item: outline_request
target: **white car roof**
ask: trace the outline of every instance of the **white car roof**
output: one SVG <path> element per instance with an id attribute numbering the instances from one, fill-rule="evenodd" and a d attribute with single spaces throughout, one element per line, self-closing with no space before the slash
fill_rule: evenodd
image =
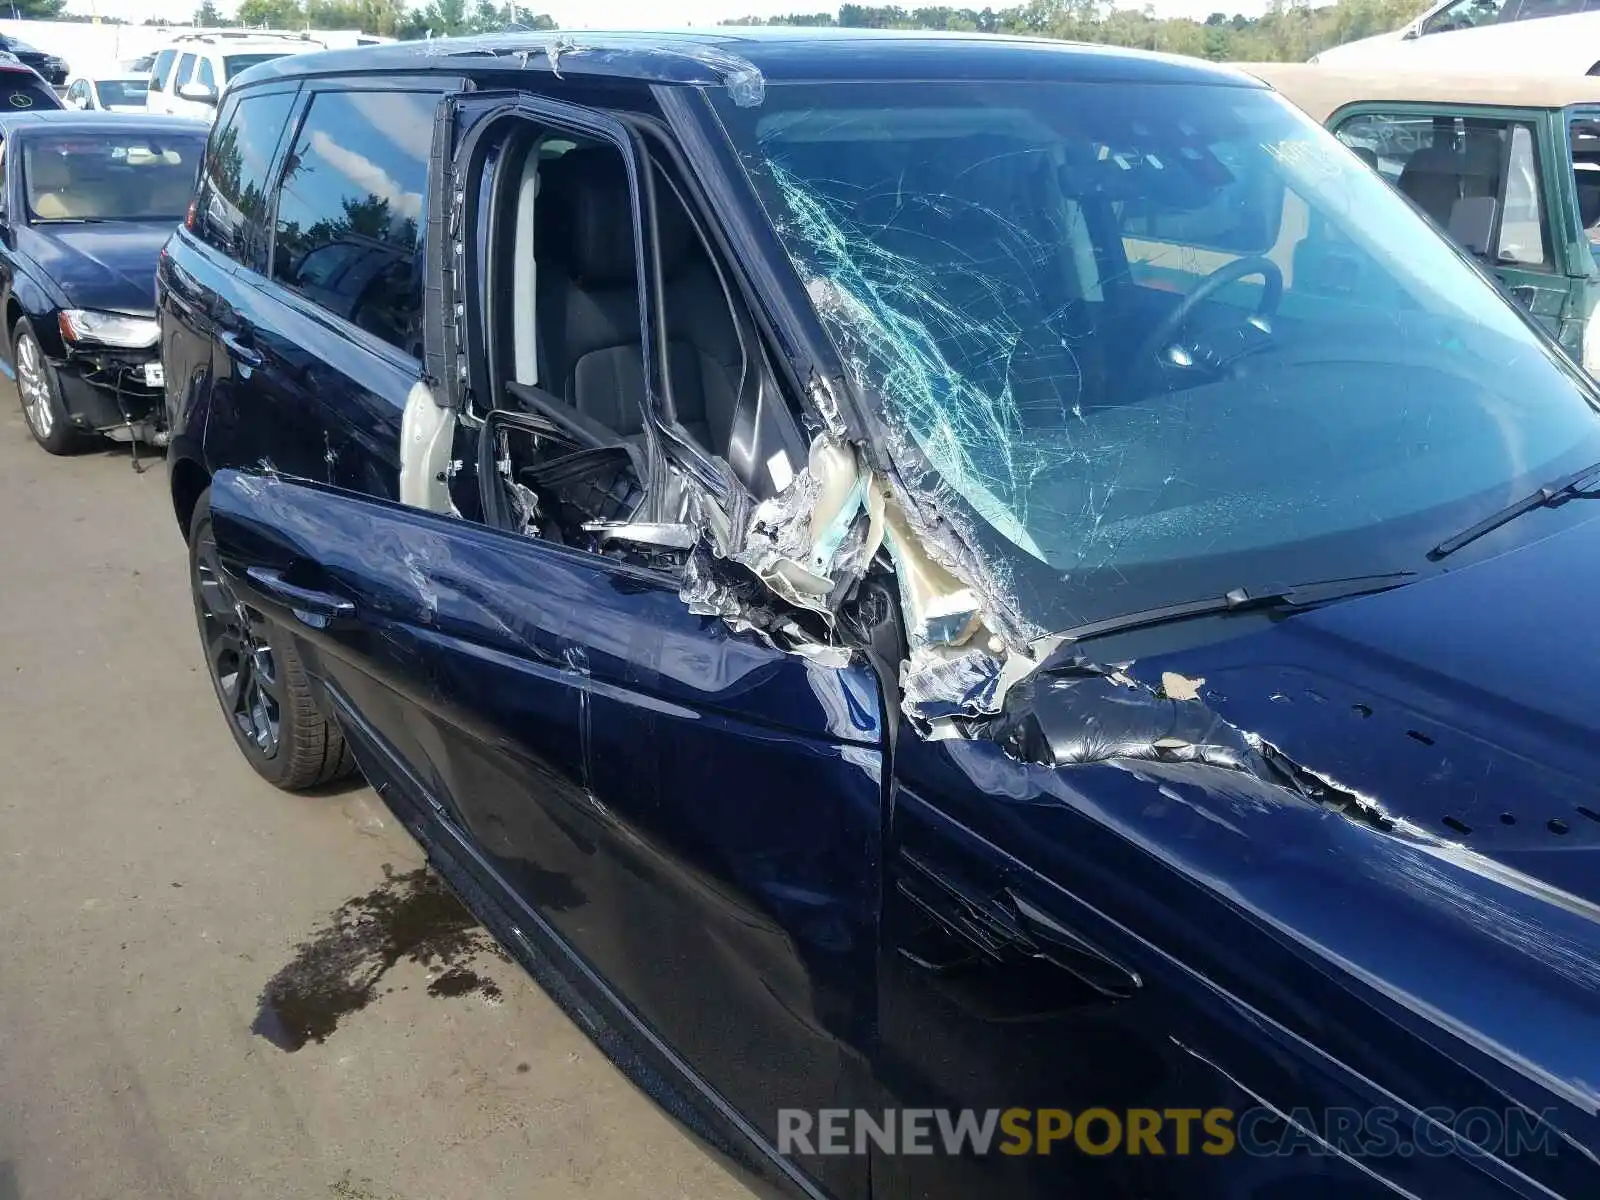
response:
<path id="1" fill-rule="evenodd" d="M 296 49 L 319 50 L 328 48 L 313 35 L 304 37 L 298 34 L 249 33 L 241 37 L 229 33 L 225 35 L 199 34 L 184 35 L 164 45 L 161 49 L 181 52 L 194 52 L 201 48 L 212 48 L 226 52 L 238 50 L 247 51 L 269 49 L 282 49 L 288 54 Z"/>
<path id="2" fill-rule="evenodd" d="M 1541 108 L 1563 108 L 1574 105 L 1600 105 L 1600 78 L 1546 74 L 1478 73 L 1437 70 L 1423 72 L 1285 63 L 1230 63 L 1268 84 L 1320 123 L 1345 106 L 1358 102 L 1425 103 Z"/>

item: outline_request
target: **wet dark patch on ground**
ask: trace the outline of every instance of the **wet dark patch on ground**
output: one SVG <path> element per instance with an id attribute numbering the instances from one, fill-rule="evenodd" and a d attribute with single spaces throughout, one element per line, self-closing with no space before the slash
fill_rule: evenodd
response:
<path id="1" fill-rule="evenodd" d="M 490 936 L 438 877 L 425 867 L 398 875 L 386 867 L 384 884 L 339 906 L 326 925 L 298 947 L 293 959 L 267 981 L 252 1030 L 286 1051 L 296 1051 L 310 1041 L 323 1042 L 342 1018 L 365 1007 L 385 989 L 379 987 L 385 976 L 401 960 L 413 961 L 434 975 L 428 994 L 438 997 L 458 997 L 476 993 L 493 1002 L 501 999 L 500 987 L 468 965 L 484 955 L 510 961 Z"/>
<path id="2" fill-rule="evenodd" d="M 434 979 L 428 986 L 429 995 L 437 997 L 454 997 L 478 992 L 490 1000 L 499 1000 L 502 994 L 498 986 L 491 980 L 466 967 L 453 967 Z"/>

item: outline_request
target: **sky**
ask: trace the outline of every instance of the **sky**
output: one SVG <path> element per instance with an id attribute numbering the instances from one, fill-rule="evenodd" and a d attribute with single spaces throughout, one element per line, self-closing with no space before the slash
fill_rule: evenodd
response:
<path id="1" fill-rule="evenodd" d="M 537 12 L 548 12 L 564 28 L 652 28 L 714 25 L 718 20 L 747 15 L 768 16 L 800 12 L 837 10 L 837 3 L 817 0 L 543 0 L 518 0 Z M 87 17 L 95 14 L 120 17 L 137 23 L 152 17 L 164 17 L 176 23 L 189 20 L 200 0 L 68 0 L 69 15 Z M 1159 16 L 1192 16 L 1200 18 L 1219 8 L 1253 15 L 1265 9 L 1265 0 L 1238 0 L 1233 4 L 1220 4 L 1215 0 L 1155 0 L 1154 7 Z M 234 0 L 218 0 L 218 7 L 226 14 L 234 8 Z M 993 8 L 1004 8 L 1017 0 L 987 0 Z M 917 7 L 918 0 L 899 0 L 906 8 Z M 957 6 L 973 0 L 937 0 Z M 1138 0 L 1123 0 L 1125 7 L 1138 7 Z M 985 3 L 971 4 L 981 9 Z"/>

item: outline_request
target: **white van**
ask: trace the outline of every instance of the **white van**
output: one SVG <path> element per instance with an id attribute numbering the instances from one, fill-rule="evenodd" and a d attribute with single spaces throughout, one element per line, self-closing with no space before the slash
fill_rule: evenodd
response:
<path id="1" fill-rule="evenodd" d="M 149 112 L 213 120 L 221 95 L 232 79 L 253 65 L 285 55 L 325 49 L 325 44 L 305 34 L 234 30 L 182 35 L 157 52 L 151 71 L 147 108 Z"/>

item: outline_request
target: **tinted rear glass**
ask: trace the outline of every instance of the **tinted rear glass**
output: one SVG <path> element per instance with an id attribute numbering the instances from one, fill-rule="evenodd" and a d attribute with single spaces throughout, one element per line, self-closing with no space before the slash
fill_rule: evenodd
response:
<path id="1" fill-rule="evenodd" d="M 420 358 L 423 287 L 421 226 L 423 221 L 433 114 L 439 98 L 437 92 L 323 92 L 314 98 L 287 162 L 279 196 L 272 274 L 280 283 L 392 345 Z"/>
<path id="2" fill-rule="evenodd" d="M 141 107 L 146 105 L 148 97 L 149 80 L 101 80 L 94 85 L 101 104 L 107 107 Z"/>
<path id="3" fill-rule="evenodd" d="M 223 59 L 225 80 L 230 81 L 246 70 L 261 63 L 285 56 L 280 52 L 237 55 L 230 55 Z"/>
<path id="4" fill-rule="evenodd" d="M 0 74 L 0 112 L 60 109 L 64 106 L 51 88 L 40 79 L 19 73 Z"/>
<path id="5" fill-rule="evenodd" d="M 265 209 L 268 193 L 267 172 L 295 100 L 292 92 L 245 95 L 237 104 L 231 116 L 225 111 L 211 134 L 198 205 L 199 234 L 209 244 L 252 267 L 261 232 L 259 221 Z"/>

